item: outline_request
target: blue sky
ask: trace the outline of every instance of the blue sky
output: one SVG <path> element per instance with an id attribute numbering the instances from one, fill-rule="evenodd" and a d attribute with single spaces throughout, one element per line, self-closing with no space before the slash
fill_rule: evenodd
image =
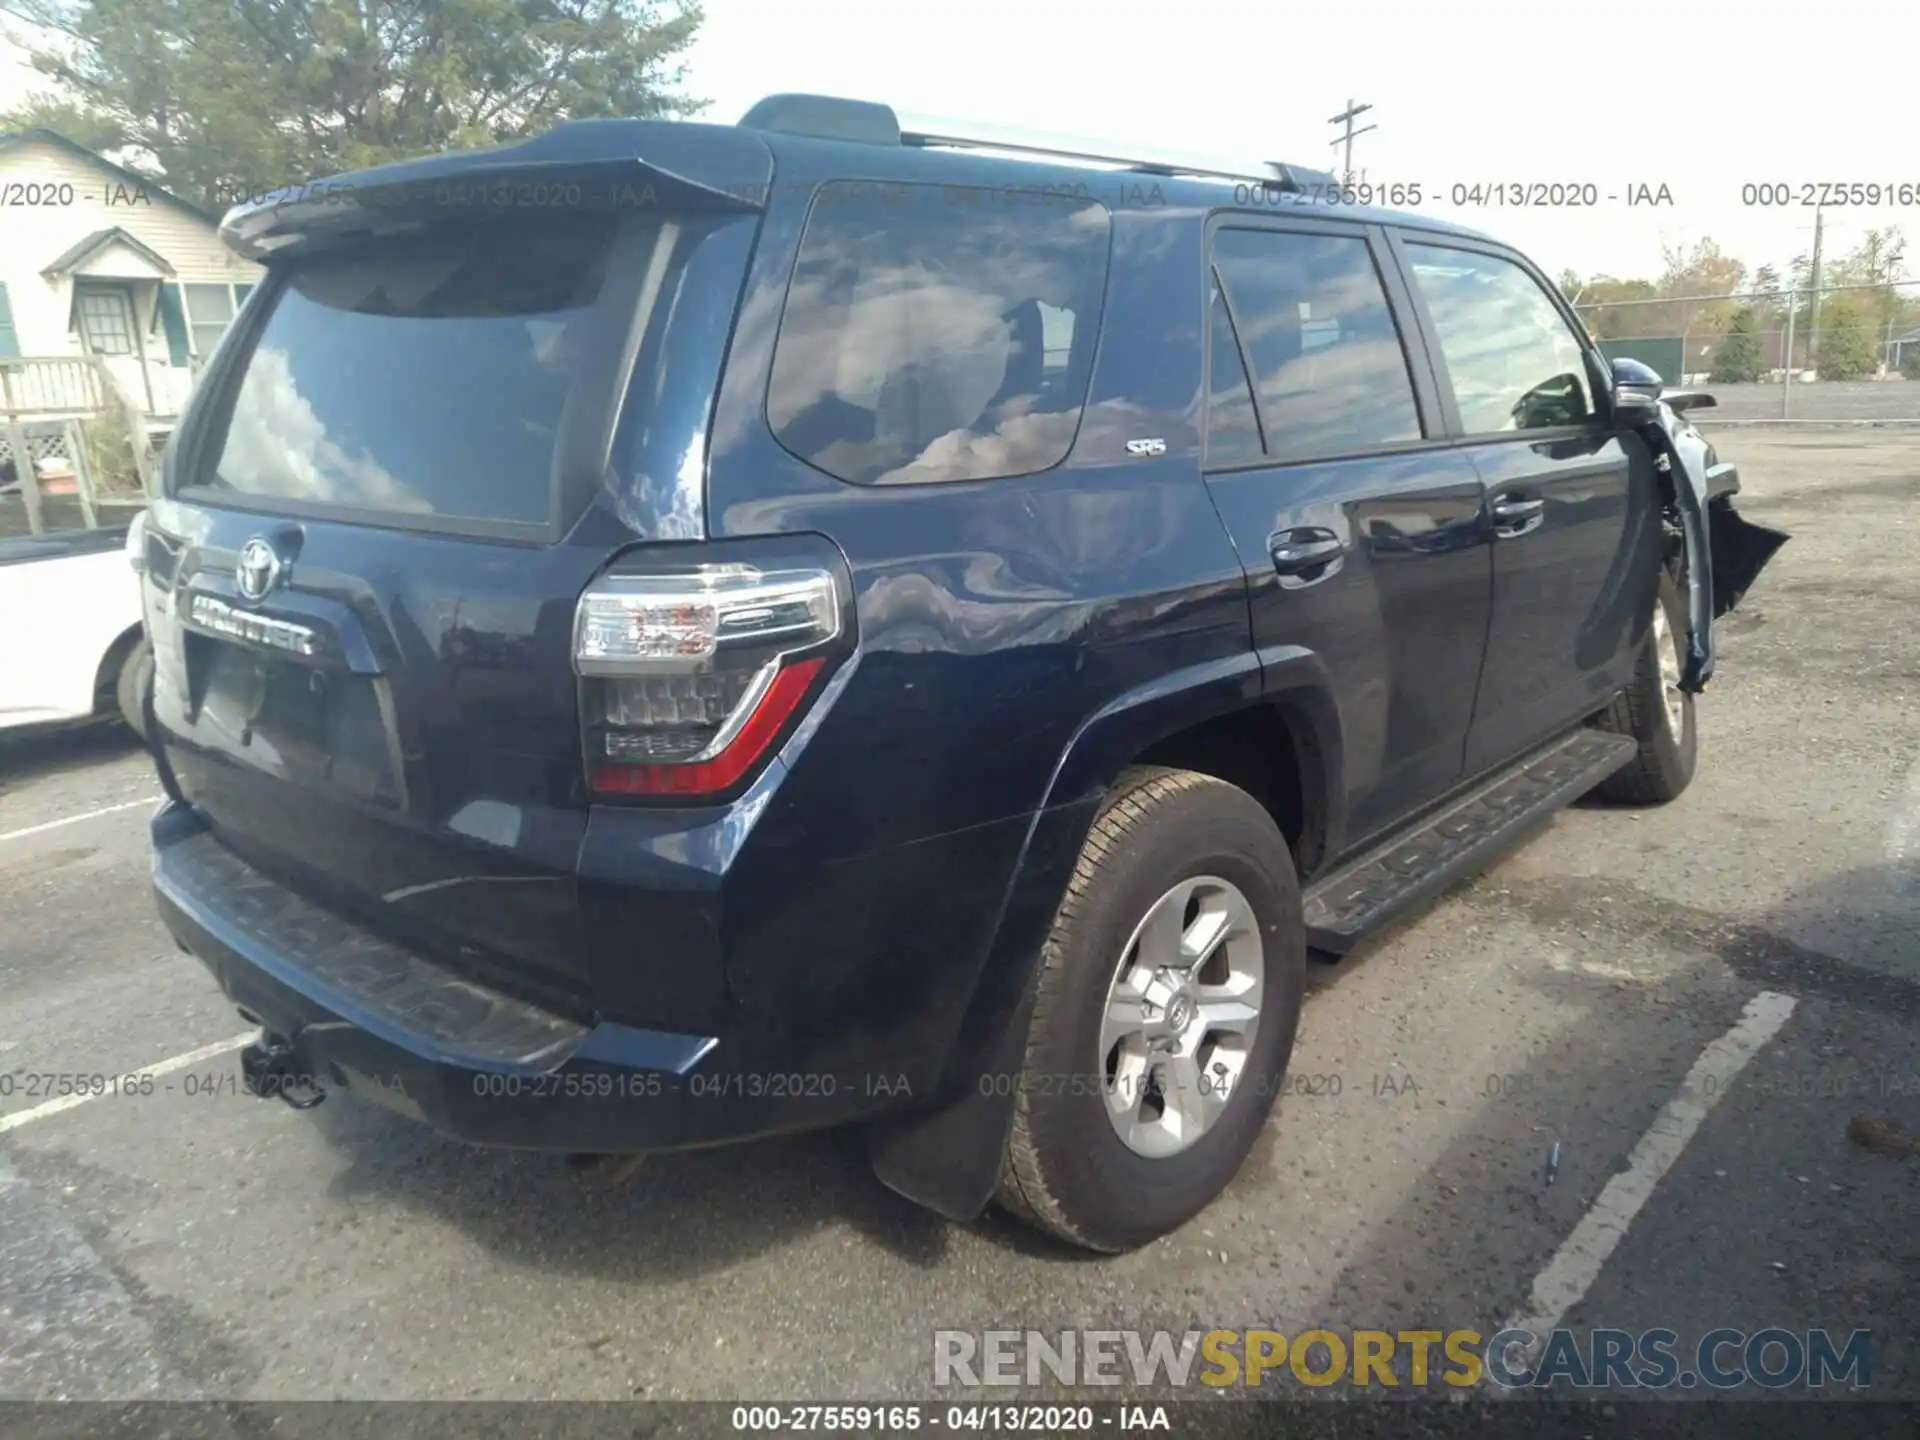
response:
<path id="1" fill-rule="evenodd" d="M 1911 0 L 1828 0 L 1775 12 L 1722 0 L 1620 6 L 1346 0 L 1314 7 L 1263 0 L 1197 0 L 1149 5 L 1104 0 L 707 0 L 707 23 L 688 60 L 688 89 L 714 102 L 705 118 L 730 122 L 763 93 L 801 89 L 884 100 L 921 111 L 1188 148 L 1252 153 L 1332 168 L 1332 117 L 1350 98 L 1372 103 L 1376 130 L 1356 142 L 1355 162 L 1369 181 L 1419 182 L 1429 195 L 1426 207 L 1522 245 L 1550 270 L 1644 274 L 1659 269 L 1663 242 L 1686 245 L 1708 234 L 1748 264 L 1785 262 L 1811 245 L 1812 210 L 1744 207 L 1743 182 L 1892 182 L 1920 186 L 1911 84 Z M 1455 208 L 1443 202 L 1452 184 L 1591 182 L 1603 198 L 1597 209 Z M 1869 226 L 1899 224 L 1920 240 L 1920 207 L 1828 212 L 1829 246 L 1843 251 Z M 1638 209 L 1603 200 L 1639 184 L 1668 187 L 1673 205 Z M 13 57 L 0 57 L 0 106 L 15 102 L 34 78 Z M 1871 55 L 1890 56 L 1876 76 Z M 1804 25 L 1804 44 L 1784 37 Z"/>

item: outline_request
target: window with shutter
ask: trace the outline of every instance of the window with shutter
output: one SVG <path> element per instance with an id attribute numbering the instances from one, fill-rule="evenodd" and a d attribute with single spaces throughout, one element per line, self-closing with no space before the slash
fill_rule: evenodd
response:
<path id="1" fill-rule="evenodd" d="M 159 301 L 160 317 L 167 344 L 169 363 L 177 367 L 186 367 L 190 362 L 187 331 L 179 285 L 173 282 L 165 282 L 160 286 Z"/>

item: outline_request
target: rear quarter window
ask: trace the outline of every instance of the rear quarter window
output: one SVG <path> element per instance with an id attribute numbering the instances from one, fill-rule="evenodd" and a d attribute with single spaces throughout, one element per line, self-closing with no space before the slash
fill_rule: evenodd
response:
<path id="1" fill-rule="evenodd" d="M 1067 458 L 1087 398 L 1109 261 L 1111 220 L 1103 205 L 1073 196 L 1008 198 L 999 192 L 930 185 L 835 182 L 820 188 L 808 219 L 779 331 L 767 401 L 768 422 L 783 448 L 830 475 L 859 484 L 910 484 L 1009 477 L 1045 471 Z"/>

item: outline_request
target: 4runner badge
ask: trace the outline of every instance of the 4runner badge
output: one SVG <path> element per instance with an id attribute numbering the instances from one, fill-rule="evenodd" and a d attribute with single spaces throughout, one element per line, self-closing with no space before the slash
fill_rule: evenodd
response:
<path id="1" fill-rule="evenodd" d="M 208 631 L 306 656 L 318 654 L 319 644 L 316 632 L 308 626 L 235 608 L 219 597 L 197 594 L 192 596 L 187 616 L 195 626 Z"/>

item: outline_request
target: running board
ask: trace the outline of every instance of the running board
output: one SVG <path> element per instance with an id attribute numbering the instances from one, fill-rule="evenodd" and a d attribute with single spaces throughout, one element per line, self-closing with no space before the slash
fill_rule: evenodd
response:
<path id="1" fill-rule="evenodd" d="M 1592 729 L 1576 730 L 1496 775 L 1409 832 L 1400 833 L 1309 886 L 1303 898 L 1308 947 L 1344 955 L 1369 932 L 1407 908 L 1433 896 L 1474 871 L 1629 762 L 1637 750 L 1633 739 Z"/>

